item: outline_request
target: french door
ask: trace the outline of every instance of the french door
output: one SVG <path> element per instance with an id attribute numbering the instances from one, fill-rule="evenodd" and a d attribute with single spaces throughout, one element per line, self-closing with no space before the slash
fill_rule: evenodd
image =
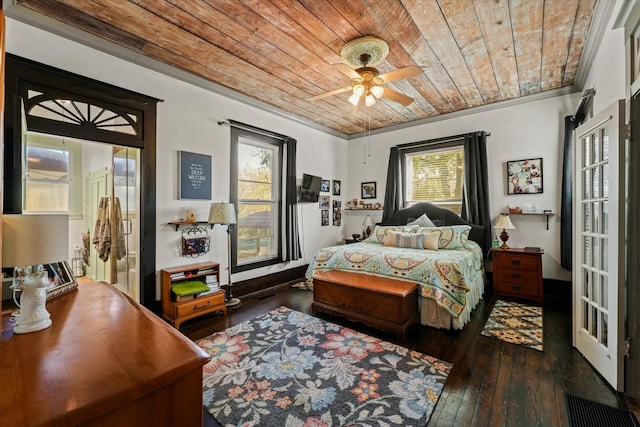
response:
<path id="1" fill-rule="evenodd" d="M 625 166 L 624 157 L 624 101 L 620 100 L 576 129 L 574 181 L 574 260 L 573 264 L 574 278 L 573 292 L 574 320 L 573 342 L 576 347 L 603 377 L 618 391 L 623 391 L 624 385 L 624 279 L 625 263 L 624 240 L 624 170 Z"/>

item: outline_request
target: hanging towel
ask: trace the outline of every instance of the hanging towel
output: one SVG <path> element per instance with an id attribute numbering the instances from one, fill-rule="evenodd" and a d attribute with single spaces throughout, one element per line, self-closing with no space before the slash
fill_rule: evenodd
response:
<path id="1" fill-rule="evenodd" d="M 118 261 L 125 257 L 126 253 L 126 249 L 124 233 L 124 228 L 122 215 L 121 210 L 120 202 L 118 197 L 116 197 L 114 202 L 115 216 L 114 220 L 115 222 L 114 226 L 116 227 L 116 239 L 115 256 Z"/>
<path id="2" fill-rule="evenodd" d="M 90 239 L 89 232 L 82 232 L 82 244 L 83 242 L 82 254 L 84 263 L 88 266 L 90 265 Z"/>
<path id="3" fill-rule="evenodd" d="M 99 258 L 105 262 L 108 260 L 111 246 L 111 229 L 109 217 L 109 212 L 110 198 L 106 196 L 100 199 L 98 211 L 98 217 L 95 226 L 93 236 L 93 242 L 98 253 Z"/>

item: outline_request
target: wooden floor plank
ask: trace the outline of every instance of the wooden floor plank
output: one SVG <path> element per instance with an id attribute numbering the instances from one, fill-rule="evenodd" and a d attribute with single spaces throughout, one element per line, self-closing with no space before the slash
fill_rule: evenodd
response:
<path id="1" fill-rule="evenodd" d="M 472 314 L 470 321 L 462 331 L 446 331 L 420 326 L 412 327 L 405 342 L 400 342 L 392 335 L 332 316 L 320 315 L 323 319 L 359 330 L 368 334 L 453 363 L 454 365 L 428 426 L 476 426 L 480 427 L 507 426 L 530 427 L 537 426 L 552 427 L 568 425 L 565 400 L 566 392 L 623 409 L 627 406 L 624 400 L 608 386 L 571 344 L 571 304 L 567 301 L 544 300 L 544 351 L 540 352 L 479 335 L 496 299 L 487 293 Z M 211 315 L 185 322 L 180 330 L 190 338 L 196 340 L 282 306 L 310 314 L 313 293 L 290 287 L 263 298 L 244 298 L 241 308 L 227 312 L 227 316 Z M 216 426 L 216 422 L 207 415 L 205 426 Z M 630 400 L 629 406 L 640 411 L 640 404 Z"/>

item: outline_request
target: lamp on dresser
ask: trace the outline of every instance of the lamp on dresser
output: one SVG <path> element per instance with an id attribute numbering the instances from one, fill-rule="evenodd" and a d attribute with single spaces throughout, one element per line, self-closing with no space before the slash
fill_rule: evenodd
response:
<path id="1" fill-rule="evenodd" d="M 2 216 L 3 225 L 2 236 L 3 253 L 2 260 L 3 267 L 13 267 L 13 282 L 11 286 L 15 296 L 16 292 L 21 291 L 19 306 L 20 310 L 14 330 L 15 334 L 33 332 L 48 328 L 52 323 L 49 313 L 46 309 L 46 289 L 49 285 L 47 273 L 42 264 L 52 264 L 68 258 L 69 222 L 67 215 L 30 215 L 6 214 Z"/>
<path id="2" fill-rule="evenodd" d="M 230 234 L 233 227 L 237 222 L 235 208 L 234 204 L 221 202 L 219 203 L 212 203 L 210 209 L 208 223 L 212 225 L 216 224 L 227 225 L 227 241 L 228 263 L 228 291 L 225 298 L 225 305 L 228 307 L 236 306 L 240 304 L 240 300 L 233 297 L 232 292 L 231 269 L 231 241 Z"/>
<path id="3" fill-rule="evenodd" d="M 500 234 L 500 238 L 503 242 L 499 249 L 510 249 L 506 242 L 510 238 L 506 230 L 511 230 L 515 228 L 510 219 L 508 215 L 502 214 L 499 217 L 497 222 L 495 226 L 496 229 L 502 229 L 502 232 Z"/>

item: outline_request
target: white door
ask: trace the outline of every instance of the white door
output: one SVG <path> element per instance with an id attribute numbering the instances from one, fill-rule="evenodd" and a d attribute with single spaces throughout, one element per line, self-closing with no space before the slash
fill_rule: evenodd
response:
<path id="1" fill-rule="evenodd" d="M 573 263 L 574 279 L 573 291 L 574 319 L 574 345 L 606 380 L 618 391 L 622 391 L 624 382 L 623 360 L 624 304 L 624 182 L 624 140 L 626 135 L 624 121 L 624 101 L 620 100 L 576 129 L 574 180 L 574 259 Z"/>
<path id="2" fill-rule="evenodd" d="M 87 201 L 88 205 L 86 210 L 88 213 L 86 226 L 90 234 L 90 252 L 88 274 L 89 278 L 95 281 L 105 280 L 109 281 L 109 275 L 111 258 L 106 262 L 101 260 L 98 255 L 98 251 L 93 243 L 95 224 L 98 217 L 98 210 L 99 202 L 102 197 L 111 195 L 113 174 L 112 169 L 108 168 L 100 168 L 102 169 L 90 172 L 87 181 L 87 186 L 88 196 Z"/>

